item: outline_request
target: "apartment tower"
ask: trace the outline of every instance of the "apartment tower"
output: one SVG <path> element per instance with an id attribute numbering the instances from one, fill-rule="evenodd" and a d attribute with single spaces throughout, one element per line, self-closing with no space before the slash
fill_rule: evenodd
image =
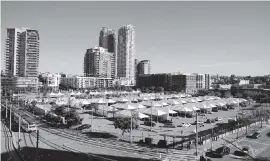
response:
<path id="1" fill-rule="evenodd" d="M 113 58 L 113 54 L 108 52 L 107 49 L 100 47 L 94 47 L 96 48 L 87 49 L 84 59 L 84 73 L 85 77 L 94 77 L 107 78 L 111 78 L 112 74 L 112 68 Z"/>
<path id="2" fill-rule="evenodd" d="M 107 49 L 108 52 L 112 54 L 111 71 L 111 76 L 112 78 L 116 78 L 117 76 L 117 64 L 116 60 L 117 48 L 117 35 L 115 30 L 106 28 L 107 27 L 102 27 L 101 32 L 100 30 L 99 43 L 99 47 L 101 47 Z"/>
<path id="3" fill-rule="evenodd" d="M 117 61 L 117 77 L 123 78 L 127 79 L 128 83 L 128 85 L 132 85 L 131 86 L 135 85 L 135 64 L 134 59 L 135 61 L 135 30 L 133 25 L 128 25 L 121 27 L 118 31 L 118 42 Z"/>
<path id="4" fill-rule="evenodd" d="M 16 28 L 8 28 L 7 31 L 6 43 L 5 62 L 5 74 L 10 75 L 22 77 L 37 77 L 39 72 L 39 38 L 40 40 L 39 34 L 37 30 L 28 29 L 24 28 L 20 29 Z"/>

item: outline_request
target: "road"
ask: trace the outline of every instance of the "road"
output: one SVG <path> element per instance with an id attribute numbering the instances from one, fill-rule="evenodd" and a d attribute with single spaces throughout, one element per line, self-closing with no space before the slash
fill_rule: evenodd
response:
<path id="1" fill-rule="evenodd" d="M 240 147 L 246 146 L 250 146 L 249 155 L 256 157 L 270 157 L 270 137 L 266 136 L 268 135 L 266 134 L 270 132 L 270 126 L 269 126 L 261 131 L 261 136 L 257 139 L 252 139 L 246 138 L 240 139 L 233 144 L 235 145 L 241 149 L 243 149 Z M 223 157 L 222 159 L 220 158 L 210 158 L 214 161 L 227 161 L 229 160 L 234 161 L 238 161 L 243 159 L 238 159 L 233 155 L 232 155 L 236 149 L 232 144 L 231 146 L 229 146 L 231 150 L 231 154 Z"/>

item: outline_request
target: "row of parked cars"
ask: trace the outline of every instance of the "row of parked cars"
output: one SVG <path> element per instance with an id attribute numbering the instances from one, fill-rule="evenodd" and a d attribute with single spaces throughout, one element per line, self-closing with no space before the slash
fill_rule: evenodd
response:
<path id="1" fill-rule="evenodd" d="M 199 127 L 203 127 L 204 125 L 204 123 L 215 123 L 217 121 L 222 121 L 222 118 L 221 117 L 217 117 L 213 119 L 206 119 L 206 121 L 205 122 L 201 121 L 196 121 L 193 123 L 192 124 L 188 123 L 182 123 L 178 125 L 174 125 L 172 121 L 168 120 L 166 120 L 159 123 L 162 123 L 165 125 L 162 127 L 169 128 L 184 127 L 191 127 L 193 125 L 197 125 L 197 123 Z M 152 127 L 156 126 L 156 123 L 154 122 L 152 122 L 152 125 L 150 121 L 145 121 L 143 125 L 148 126 L 152 126 Z"/>

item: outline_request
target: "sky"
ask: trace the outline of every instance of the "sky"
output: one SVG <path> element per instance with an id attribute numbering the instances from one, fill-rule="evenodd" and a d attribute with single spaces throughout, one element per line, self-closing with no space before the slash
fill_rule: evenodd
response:
<path id="1" fill-rule="evenodd" d="M 37 2 L 8 2 L 1 2 L 1 67 L 3 70 L 4 42 L 6 34 L 6 28 L 17 27 L 17 28 L 26 27 L 39 30 L 40 39 L 40 72 L 62 72 L 68 74 L 82 74 L 83 70 L 83 60 L 86 49 L 94 47 L 98 45 L 99 32 L 102 26 L 117 30 L 124 25 L 131 24 L 135 25 L 135 58 L 142 60 L 150 60 L 152 73 L 178 72 L 193 73 L 204 73 L 225 75 L 229 75 L 233 74 L 242 76 L 249 75 L 254 76 L 270 74 L 270 2 L 234 2 L 230 1 L 224 2 L 186 2 L 182 1 L 176 2 L 97 2 L 90 1 L 78 2 L 55 2 L 51 1 Z"/>

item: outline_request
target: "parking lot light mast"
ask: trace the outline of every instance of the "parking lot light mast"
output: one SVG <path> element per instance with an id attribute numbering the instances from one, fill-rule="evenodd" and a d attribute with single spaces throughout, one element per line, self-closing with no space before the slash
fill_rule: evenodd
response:
<path id="1" fill-rule="evenodd" d="M 196 156 L 198 156 L 198 114 L 196 111 Z"/>

